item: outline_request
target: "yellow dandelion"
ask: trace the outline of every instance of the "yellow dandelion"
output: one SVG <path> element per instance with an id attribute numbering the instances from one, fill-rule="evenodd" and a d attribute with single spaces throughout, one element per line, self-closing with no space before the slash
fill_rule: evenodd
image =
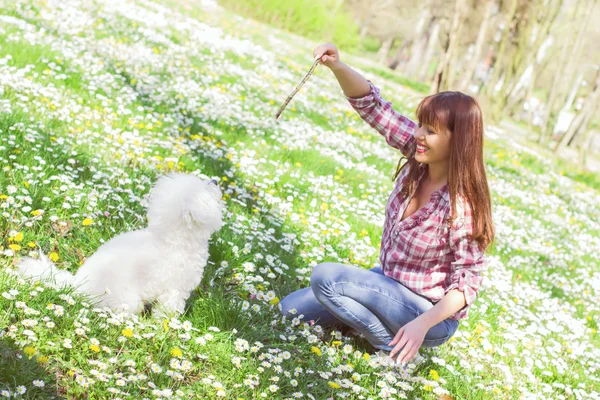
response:
<path id="1" fill-rule="evenodd" d="M 178 348 L 172 348 L 170 351 L 171 356 L 176 357 L 181 357 L 183 354 L 182 350 Z"/>
<path id="2" fill-rule="evenodd" d="M 165 319 L 163 322 L 163 327 L 165 331 L 168 331 L 169 329 L 169 319 Z"/>
<path id="3" fill-rule="evenodd" d="M 279 303 L 280 299 L 277 297 L 275 297 L 275 298 L 269 301 L 269 303 L 273 305 L 277 305 Z"/>
<path id="4" fill-rule="evenodd" d="M 37 362 L 42 365 L 47 364 L 49 362 L 49 358 L 46 356 L 41 355 L 43 356 L 37 356 Z"/>
<path id="5" fill-rule="evenodd" d="M 133 335 L 133 330 L 130 328 L 126 328 L 122 331 L 122 335 L 126 337 L 132 337 Z"/>
<path id="6" fill-rule="evenodd" d="M 100 352 L 100 347 L 97 345 L 92 344 L 92 345 L 89 346 L 89 349 L 96 353 Z"/>
<path id="7" fill-rule="evenodd" d="M 10 244 L 12 245 L 7 246 L 11 249 L 16 252 L 17 251 L 21 250 L 21 246 L 17 244 Z"/>
<path id="8" fill-rule="evenodd" d="M 312 352 L 318 355 L 319 356 L 323 355 L 322 354 L 322 351 L 317 347 L 316 346 L 312 346 L 311 348 L 311 352 Z"/>
<path id="9" fill-rule="evenodd" d="M 41 214 L 42 214 L 42 210 L 37 209 L 39 210 L 34 210 L 30 213 L 34 216 L 37 216 Z"/>
<path id="10" fill-rule="evenodd" d="M 53 252 L 49 254 L 49 258 L 54 262 L 56 262 L 59 258 L 59 257 L 58 253 L 54 252 Z"/>
<path id="11" fill-rule="evenodd" d="M 435 370 L 430 370 L 430 375 L 432 379 L 436 381 L 439 380 L 439 373 Z"/>
<path id="12" fill-rule="evenodd" d="M 334 389 L 340 389 L 341 387 L 340 385 L 334 382 L 329 381 L 328 384 L 328 385 Z"/>
<path id="13" fill-rule="evenodd" d="M 23 239 L 23 234 L 20 232 L 16 234 L 18 235 L 8 239 L 17 242 L 21 242 Z"/>
<path id="14" fill-rule="evenodd" d="M 33 248 L 37 247 L 36 246 L 35 242 L 28 242 L 28 247 Z"/>
<path id="15" fill-rule="evenodd" d="M 31 346 L 26 346 L 23 350 L 24 353 L 30 358 L 37 352 L 35 348 Z"/>
<path id="16" fill-rule="evenodd" d="M 91 218 L 87 217 L 89 218 L 85 218 L 82 223 L 83 226 L 88 226 L 92 224 L 93 224 L 94 221 Z"/>
<path id="17" fill-rule="evenodd" d="M 368 353 L 364 353 L 363 358 L 368 361 L 370 359 L 370 355 Z"/>
<path id="18" fill-rule="evenodd" d="M 337 340 L 335 341 L 334 341 L 331 343 L 335 346 L 338 346 L 342 344 L 342 342 Z"/>

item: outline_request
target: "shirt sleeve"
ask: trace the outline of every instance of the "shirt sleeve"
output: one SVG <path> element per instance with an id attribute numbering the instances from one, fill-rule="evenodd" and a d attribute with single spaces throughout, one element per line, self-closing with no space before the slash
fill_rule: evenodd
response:
<path id="1" fill-rule="evenodd" d="M 454 260 L 451 264 L 451 272 L 450 279 L 451 283 L 445 290 L 444 296 L 449 291 L 453 289 L 457 289 L 463 292 L 466 300 L 466 305 L 450 318 L 466 315 L 466 309 L 474 302 L 483 279 L 482 274 L 485 268 L 485 263 L 484 250 L 480 249 L 477 241 L 469 240 L 468 236 L 472 234 L 473 229 L 471 208 L 466 200 L 462 199 L 456 204 L 457 217 L 453 223 L 449 233 L 450 245 L 454 255 Z"/>
<path id="2" fill-rule="evenodd" d="M 413 137 L 418 125 L 415 122 L 404 116 L 392 108 L 392 102 L 382 99 L 379 89 L 369 80 L 370 92 L 366 95 L 360 98 L 346 97 L 351 105 L 358 113 L 361 118 L 383 135 L 389 145 L 400 150 L 404 156 L 409 157 L 414 156 L 416 149 L 416 139 Z"/>

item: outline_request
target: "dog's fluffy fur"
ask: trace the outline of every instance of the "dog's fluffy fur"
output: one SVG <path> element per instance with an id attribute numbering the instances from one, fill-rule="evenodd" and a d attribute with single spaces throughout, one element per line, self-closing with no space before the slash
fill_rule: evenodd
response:
<path id="1" fill-rule="evenodd" d="M 147 303 L 158 302 L 153 311 L 158 317 L 175 311 L 183 312 L 186 300 L 201 281 L 208 256 L 208 241 L 211 235 L 222 227 L 222 212 L 224 205 L 221 199 L 222 193 L 215 181 L 204 181 L 191 174 L 176 173 L 160 177 L 152 191 L 147 212 L 148 228 L 120 234 L 104 244 L 81 266 L 74 276 L 66 271 L 57 269 L 47 257 L 40 253 L 40 259 L 25 258 L 18 267 L 21 276 L 29 278 L 54 279 L 57 284 L 75 286 L 77 290 L 98 298 L 101 305 L 107 306 L 116 311 L 139 313 Z"/>

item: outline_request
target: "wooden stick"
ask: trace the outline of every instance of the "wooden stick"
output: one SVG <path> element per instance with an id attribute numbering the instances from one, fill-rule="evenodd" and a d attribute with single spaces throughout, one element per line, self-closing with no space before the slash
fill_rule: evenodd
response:
<path id="1" fill-rule="evenodd" d="M 297 93 L 304 84 L 310 77 L 314 71 L 320 60 L 320 56 L 318 59 L 316 59 L 311 68 L 300 83 L 295 89 L 287 98 L 284 103 L 280 108 L 275 117 L 275 119 L 279 119 L 278 118 L 296 93 Z"/>

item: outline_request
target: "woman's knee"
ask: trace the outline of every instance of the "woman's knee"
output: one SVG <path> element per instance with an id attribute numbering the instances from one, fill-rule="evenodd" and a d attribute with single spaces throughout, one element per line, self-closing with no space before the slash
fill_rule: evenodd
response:
<path id="1" fill-rule="evenodd" d="M 338 271 L 340 264 L 329 262 L 325 262 L 316 265 L 312 270 L 310 278 L 311 286 L 313 289 L 318 287 L 328 280 L 334 278 Z"/>

